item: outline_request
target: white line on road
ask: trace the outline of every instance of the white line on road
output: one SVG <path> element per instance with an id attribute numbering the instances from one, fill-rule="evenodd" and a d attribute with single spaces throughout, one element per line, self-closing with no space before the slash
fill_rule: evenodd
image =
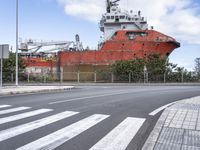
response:
<path id="1" fill-rule="evenodd" d="M 80 100 L 84 99 L 88 99 L 100 97 L 110 96 L 117 95 L 126 94 L 131 93 L 133 92 L 119 92 L 117 93 L 106 94 L 100 95 L 89 96 L 87 97 L 82 97 L 71 99 L 59 101 L 49 103 L 47 103 L 51 105 L 54 104 L 62 103 L 67 102 Z"/>
<path id="2" fill-rule="evenodd" d="M 158 108 L 158 109 L 155 110 L 148 114 L 151 116 L 154 116 L 155 115 L 166 108 L 178 102 L 173 102 L 171 103 L 170 103 Z"/>
<path id="3" fill-rule="evenodd" d="M 108 117 L 110 116 L 106 115 L 104 115 L 96 114 L 91 116 L 64 128 L 59 130 L 55 132 L 30 143 L 17 149 L 18 150 L 50 150 L 54 149 L 69 140 L 83 132 L 95 125 L 97 124 Z"/>
<path id="4" fill-rule="evenodd" d="M 18 120 L 26 118 L 33 116 L 34 116 L 48 112 L 53 111 L 50 109 L 40 109 L 38 110 L 37 110 L 29 112 L 24 113 L 17 115 L 7 117 L 3 118 L 0 118 L 0 124 L 2 124 Z"/>
<path id="5" fill-rule="evenodd" d="M 11 107 L 11 105 L 0 105 L 0 108 L 4 108 Z"/>
<path id="6" fill-rule="evenodd" d="M 52 116 L 51 116 L 38 120 L 25 124 L 21 125 L 11 128 L 1 131 L 0 132 L 0 142 L 16 136 L 33 130 L 47 125 L 58 121 L 74 115 L 79 113 L 77 112 L 66 111 Z"/>
<path id="7" fill-rule="evenodd" d="M 30 109 L 30 107 L 17 107 L 19 108 L 14 108 L 0 111 L 0 115 L 14 112 L 25 110 Z"/>
<path id="8" fill-rule="evenodd" d="M 129 117 L 122 122 L 109 133 L 96 144 L 89 150 L 125 150 L 128 145 L 136 134 L 144 122 L 146 120 L 143 118 L 131 118 Z"/>

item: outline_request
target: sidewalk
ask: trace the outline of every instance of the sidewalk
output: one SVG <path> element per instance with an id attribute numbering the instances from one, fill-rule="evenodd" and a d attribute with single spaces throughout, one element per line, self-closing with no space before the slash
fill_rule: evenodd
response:
<path id="1" fill-rule="evenodd" d="M 162 114 L 156 125 L 151 133 L 144 146 L 143 145 L 143 150 L 200 150 L 200 97 L 196 97 L 184 100 L 183 100 L 173 105 L 165 110 Z"/>
<path id="2" fill-rule="evenodd" d="M 69 90 L 74 88 L 74 86 L 5 86 L 7 87 L 2 87 L 4 88 L 0 89 L 0 96 L 5 95 L 21 94 L 25 93 L 29 93 L 44 92 L 54 91 L 65 90 Z"/>

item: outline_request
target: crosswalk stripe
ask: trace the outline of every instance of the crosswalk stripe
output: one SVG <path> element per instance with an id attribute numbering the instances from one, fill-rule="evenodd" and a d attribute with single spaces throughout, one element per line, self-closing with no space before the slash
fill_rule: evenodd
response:
<path id="1" fill-rule="evenodd" d="M 168 104 L 167 104 L 158 108 L 150 113 L 149 114 L 150 116 L 154 116 L 155 115 L 166 108 L 178 102 L 173 102 Z"/>
<path id="2" fill-rule="evenodd" d="M 129 117 L 122 122 L 110 132 L 104 137 L 96 144 L 91 148 L 89 149 L 92 150 L 124 150 L 126 149 L 128 145 L 136 134 L 144 122 L 146 120 L 142 118 L 131 118 Z"/>
<path id="3" fill-rule="evenodd" d="M 19 111 L 30 109 L 30 107 L 19 107 L 17 108 L 13 108 L 0 111 L 0 115 L 5 114 L 6 114 Z"/>
<path id="4" fill-rule="evenodd" d="M 0 108 L 4 108 L 11 107 L 11 105 L 0 105 Z"/>
<path id="5" fill-rule="evenodd" d="M 33 116 L 34 116 L 44 113 L 52 111 L 51 109 L 40 109 L 38 110 L 37 110 L 29 112 L 24 113 L 17 115 L 7 117 L 3 118 L 0 118 L 0 124 L 2 124 L 18 120 L 26 118 Z"/>
<path id="6" fill-rule="evenodd" d="M 102 121 L 108 117 L 110 116 L 106 115 L 104 115 L 96 114 L 89 117 L 79 121 L 73 124 L 66 127 L 55 132 L 30 143 L 17 149 L 18 150 L 42 150 L 40 149 L 47 150 L 51 150 L 61 145 L 67 141 L 78 135 L 83 132 L 95 125 Z"/>
<path id="7" fill-rule="evenodd" d="M 78 112 L 66 111 L 55 115 L 54 115 L 41 119 L 31 122 L 21 125 L 11 128 L 1 131 L 0 132 L 0 142 L 16 136 L 33 130 L 47 125 L 58 121 L 74 115 L 77 114 L 78 114 Z"/>

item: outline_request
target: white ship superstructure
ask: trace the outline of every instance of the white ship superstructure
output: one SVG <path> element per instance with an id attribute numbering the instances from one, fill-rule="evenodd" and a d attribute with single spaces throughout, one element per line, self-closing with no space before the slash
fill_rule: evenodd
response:
<path id="1" fill-rule="evenodd" d="M 133 14 L 133 11 L 128 12 L 126 11 L 123 12 L 118 6 L 117 2 L 121 0 L 114 0 L 116 1 L 108 0 L 107 0 L 106 5 L 107 3 L 107 12 L 104 14 L 103 15 L 101 20 L 100 21 L 100 29 L 103 33 L 104 31 L 104 39 L 107 40 L 111 38 L 117 30 L 145 30 L 149 27 L 148 26 L 147 22 L 144 17 L 141 16 L 141 11 L 137 11 L 139 12 L 137 14 Z"/>

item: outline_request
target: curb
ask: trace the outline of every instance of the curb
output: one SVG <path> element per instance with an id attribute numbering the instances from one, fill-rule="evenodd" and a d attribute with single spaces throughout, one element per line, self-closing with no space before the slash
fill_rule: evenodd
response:
<path id="1" fill-rule="evenodd" d="M 54 92 L 58 91 L 71 90 L 75 88 L 76 87 L 72 86 L 70 87 L 62 88 L 52 89 L 48 89 L 34 90 L 19 91 L 12 92 L 12 91 L 1 93 L 0 92 L 0 96 L 7 96 L 11 95 L 24 94 L 31 94 L 38 93 L 47 92 L 56 91 Z"/>
<path id="2" fill-rule="evenodd" d="M 153 150 L 157 140 L 161 131 L 163 127 L 163 125 L 167 116 L 168 112 L 168 111 L 166 108 L 164 111 L 157 122 L 154 128 L 150 134 L 148 138 L 143 146 L 142 150 Z"/>
<path id="3" fill-rule="evenodd" d="M 194 143 L 199 143 L 199 139 L 196 134 L 191 134 L 189 138 L 187 132 L 198 132 L 198 136 L 199 135 L 200 125 L 197 121 L 199 120 L 200 114 L 200 96 L 196 96 L 198 97 L 194 97 L 187 99 L 185 99 L 181 100 L 174 104 L 164 110 L 157 122 L 154 128 L 147 139 L 144 145 L 143 146 L 142 150 L 148 150 L 167 149 L 184 149 L 183 146 L 187 149 L 191 148 L 193 149 L 200 148 Z M 188 139 L 190 139 L 189 143 L 188 144 Z M 190 113 L 192 113 L 191 117 Z M 173 140 L 176 139 L 175 141 Z"/>

